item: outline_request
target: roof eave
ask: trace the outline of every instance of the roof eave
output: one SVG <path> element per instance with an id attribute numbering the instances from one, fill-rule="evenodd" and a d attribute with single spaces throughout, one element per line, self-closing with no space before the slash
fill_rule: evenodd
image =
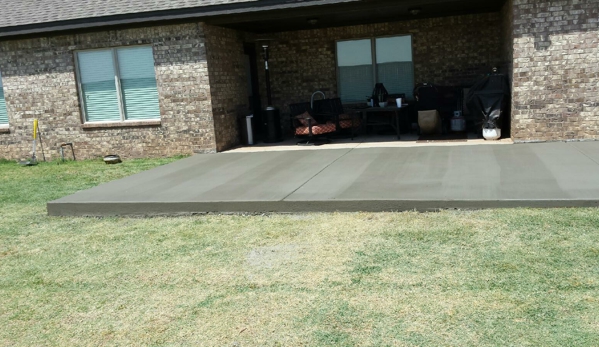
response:
<path id="1" fill-rule="evenodd" d="M 296 0 L 284 2 L 272 0 L 265 0 L 257 2 L 248 2 L 235 4 L 200 7 L 182 9 L 151 12 L 147 12 L 92 18 L 84 18 L 66 21 L 52 22 L 0 28 L 0 38 L 5 38 L 28 35 L 32 35 L 81 29 L 90 29 L 108 26 L 113 26 L 177 20 L 188 20 L 195 19 L 201 21 L 210 17 L 232 15 L 246 13 L 291 9 L 343 3 L 357 2 L 362 0 Z"/>

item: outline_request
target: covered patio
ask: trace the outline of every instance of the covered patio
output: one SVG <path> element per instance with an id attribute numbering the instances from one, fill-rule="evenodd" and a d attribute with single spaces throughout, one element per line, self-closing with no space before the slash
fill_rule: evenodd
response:
<path id="1" fill-rule="evenodd" d="M 386 129 L 391 132 L 401 128 L 402 142 L 414 142 L 417 133 L 418 117 L 413 88 L 425 83 L 431 84 L 440 89 L 439 94 L 449 95 L 445 104 L 437 107 L 444 118 L 443 128 L 438 131 L 444 135 L 452 132 L 448 120 L 455 111 L 462 111 L 468 124 L 461 139 L 470 139 L 479 135 L 481 127 L 475 115 L 470 115 L 462 99 L 472 85 L 497 67 L 500 73 L 510 74 L 511 68 L 511 5 L 505 0 L 484 1 L 458 0 L 394 1 L 376 0 L 372 1 L 332 1 L 326 4 L 297 9 L 217 16 L 206 19 L 207 24 L 235 31 L 244 47 L 245 76 L 248 94 L 248 113 L 254 114 L 254 139 L 258 142 L 269 139 L 268 126 L 272 119 L 266 119 L 262 110 L 268 105 L 279 109 L 282 138 L 289 139 L 296 134 L 291 105 L 309 102 L 315 92 L 320 91 L 329 99 L 339 98 L 347 111 L 350 107 L 366 105 L 376 83 L 382 83 L 390 95 L 401 95 L 411 109 L 401 114 L 401 126 Z M 268 100 L 262 47 L 268 44 L 271 100 Z M 510 138 L 509 108 L 504 115 L 503 138 Z M 368 127 L 360 133 L 378 136 L 381 129 Z M 379 118 L 390 118 L 381 114 Z"/>

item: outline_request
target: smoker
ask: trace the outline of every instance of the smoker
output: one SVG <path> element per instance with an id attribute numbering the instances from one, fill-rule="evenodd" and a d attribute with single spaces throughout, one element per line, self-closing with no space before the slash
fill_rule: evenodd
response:
<path id="1" fill-rule="evenodd" d="M 510 89 L 508 79 L 506 75 L 497 73 L 495 68 L 493 73 L 485 77 L 476 83 L 469 91 L 466 99 L 467 107 L 472 115 L 482 118 L 483 124 L 482 123 L 483 132 L 487 129 L 500 129 L 502 126 L 501 122 L 508 108 L 510 96 Z"/>
<path id="2" fill-rule="evenodd" d="M 282 142 L 282 134 L 280 116 L 280 111 L 272 105 L 272 99 L 270 79 L 269 60 L 269 44 L 266 40 L 262 42 L 263 54 L 265 65 L 265 79 L 267 96 L 268 106 L 262 110 L 263 116 L 264 138 L 264 142 L 269 143 Z"/>

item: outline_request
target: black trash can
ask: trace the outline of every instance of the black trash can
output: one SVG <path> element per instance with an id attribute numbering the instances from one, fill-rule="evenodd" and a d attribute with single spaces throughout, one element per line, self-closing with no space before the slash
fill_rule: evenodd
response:
<path id="1" fill-rule="evenodd" d="M 264 142 L 269 143 L 281 142 L 283 140 L 282 135 L 281 123 L 280 118 L 280 113 L 278 109 L 274 107 L 270 106 L 263 110 L 264 134 Z"/>

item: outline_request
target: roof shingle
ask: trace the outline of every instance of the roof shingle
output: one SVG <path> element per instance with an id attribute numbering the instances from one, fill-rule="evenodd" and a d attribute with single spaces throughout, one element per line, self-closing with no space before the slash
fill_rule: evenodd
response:
<path id="1" fill-rule="evenodd" d="M 0 0 L 0 28 L 14 27 L 84 19 L 149 12 L 203 7 L 228 4 L 259 1 L 257 0 L 15 0 Z"/>

